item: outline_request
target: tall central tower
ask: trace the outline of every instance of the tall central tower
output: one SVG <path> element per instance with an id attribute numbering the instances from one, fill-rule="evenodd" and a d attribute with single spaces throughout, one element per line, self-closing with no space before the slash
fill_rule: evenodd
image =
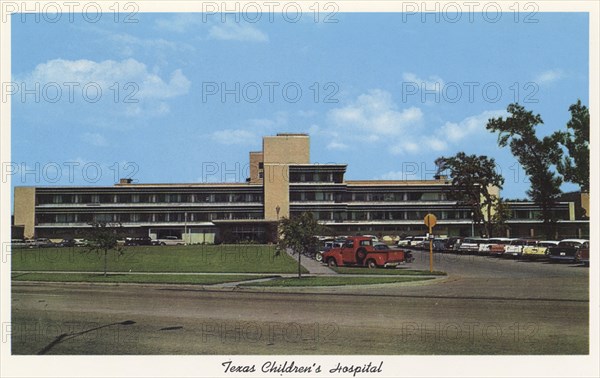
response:
<path id="1" fill-rule="evenodd" d="M 289 164 L 310 164 L 310 142 L 308 134 L 294 134 L 282 133 L 275 136 L 268 136 L 263 138 L 263 176 L 264 198 L 264 220 L 275 221 L 282 217 L 289 217 Z"/>

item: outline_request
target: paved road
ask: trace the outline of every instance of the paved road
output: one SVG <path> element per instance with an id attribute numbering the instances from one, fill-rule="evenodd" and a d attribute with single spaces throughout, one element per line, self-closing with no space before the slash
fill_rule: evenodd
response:
<path id="1" fill-rule="evenodd" d="M 292 292 L 288 289 L 225 289 L 213 290 L 191 286 L 58 284 L 13 283 L 13 302 L 12 347 L 15 354 L 351 354 L 585 354 L 588 350 L 588 269 L 569 265 L 521 262 L 482 257 L 439 255 L 433 269 L 449 271 L 448 278 L 431 282 L 322 289 L 315 288 Z M 417 251 L 412 268 L 429 268 L 429 262 L 426 254 Z"/>

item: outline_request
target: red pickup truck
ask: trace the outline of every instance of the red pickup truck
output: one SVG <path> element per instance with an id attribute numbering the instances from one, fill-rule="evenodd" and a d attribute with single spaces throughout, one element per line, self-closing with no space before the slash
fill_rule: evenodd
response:
<path id="1" fill-rule="evenodd" d="M 344 244 L 338 248 L 333 248 L 322 254 L 322 261 L 333 267 L 345 265 L 354 266 L 366 266 L 370 268 L 396 266 L 402 263 L 412 261 L 412 257 L 408 251 L 390 249 L 384 245 L 374 245 L 372 239 L 369 237 L 356 236 L 347 238 Z"/>

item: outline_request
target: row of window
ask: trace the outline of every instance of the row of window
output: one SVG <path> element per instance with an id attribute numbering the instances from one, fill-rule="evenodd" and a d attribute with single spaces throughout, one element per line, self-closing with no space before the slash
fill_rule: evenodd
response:
<path id="1" fill-rule="evenodd" d="M 326 221 L 376 221 L 380 220 L 383 221 L 387 220 L 391 221 L 398 220 L 422 220 L 430 211 L 350 211 L 346 212 L 340 211 L 313 211 L 312 214 L 315 219 Z M 470 211 L 456 210 L 450 210 L 448 211 L 440 211 L 436 212 L 438 219 L 449 220 L 455 219 L 458 220 L 471 220 Z M 298 216 L 303 212 L 292 211 L 291 216 Z"/>
<path id="2" fill-rule="evenodd" d="M 447 200 L 446 193 L 436 192 L 406 192 L 384 193 L 352 193 L 350 192 L 340 193 L 316 191 L 312 192 L 296 191 L 290 192 L 290 200 L 293 202 L 330 201 L 341 202 L 391 202 L 414 201 L 443 201 Z"/>
<path id="3" fill-rule="evenodd" d="M 257 219 L 263 219 L 263 212 L 211 212 L 207 213 L 201 212 L 191 212 L 185 213 L 178 212 L 174 213 L 116 213 L 108 214 L 104 213 L 100 214 L 83 213 L 63 214 L 40 214 L 36 215 L 36 224 L 71 223 L 110 222 L 136 223 L 167 222 L 203 222 L 215 220 Z"/>
<path id="4" fill-rule="evenodd" d="M 37 204 L 41 205 L 46 204 L 79 204 L 96 203 L 100 204 L 121 203 L 220 203 L 262 203 L 264 196 L 260 193 L 226 193 L 224 194 L 52 194 L 42 194 L 37 197 Z"/>
<path id="5" fill-rule="evenodd" d="M 289 178 L 289 182 L 293 183 L 296 182 L 314 182 L 337 183 L 343 183 L 343 173 L 323 172 L 306 173 L 290 172 Z"/>
<path id="6" fill-rule="evenodd" d="M 223 194 L 52 194 L 42 194 L 37 197 L 37 205 L 52 204 L 100 204 L 123 203 L 127 204 L 136 203 L 263 203 L 263 193 L 225 193 Z M 314 192 L 292 191 L 289 198 L 293 202 L 331 201 L 340 202 L 390 202 L 413 201 L 442 201 L 447 199 L 446 193 L 421 193 L 417 192 L 379 193 L 339 193 L 318 191 Z"/>
<path id="7" fill-rule="evenodd" d="M 512 210 L 511 213 L 511 219 L 522 220 L 528 220 L 541 219 L 542 215 L 541 211 L 537 210 Z M 558 219 L 569 219 L 569 211 L 566 209 L 562 210 L 553 210 L 554 216 Z"/>

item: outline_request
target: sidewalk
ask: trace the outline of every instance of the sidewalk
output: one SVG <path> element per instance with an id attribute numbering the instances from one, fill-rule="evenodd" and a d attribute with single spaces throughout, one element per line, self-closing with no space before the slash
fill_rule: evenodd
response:
<path id="1" fill-rule="evenodd" d="M 322 275 L 336 275 L 337 273 L 329 268 L 325 265 L 315 260 L 305 256 L 302 256 L 301 261 L 301 265 L 308 270 L 309 274 Z M 298 254 L 293 254 L 290 248 L 285 251 L 296 261 L 298 261 Z"/>

